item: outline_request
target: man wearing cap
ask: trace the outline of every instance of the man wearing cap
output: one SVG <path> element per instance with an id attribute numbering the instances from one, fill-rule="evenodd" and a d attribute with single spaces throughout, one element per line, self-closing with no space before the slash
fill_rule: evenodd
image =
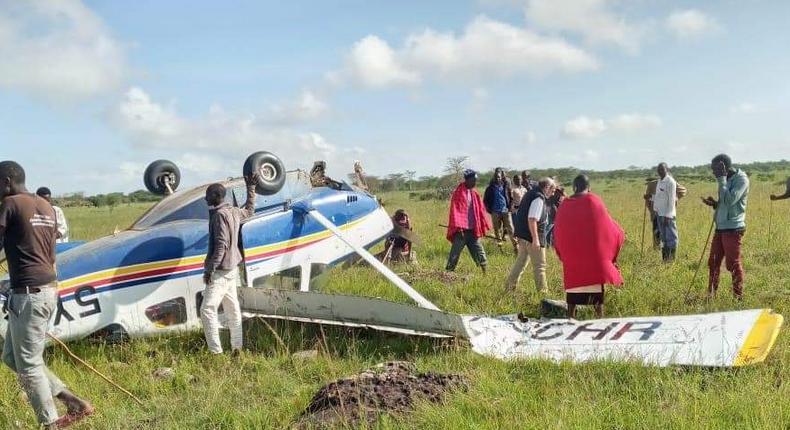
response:
<path id="1" fill-rule="evenodd" d="M 57 277 L 55 267 L 55 243 L 57 230 L 54 210 L 47 201 L 27 191 L 25 184 L 25 172 L 20 165 L 12 161 L 1 161 L 0 166 L 0 242 L 7 257 L 10 280 L 10 294 L 5 305 L 8 312 L 8 328 L 4 340 L 2 357 L 5 364 L 15 372 L 40 424 L 47 428 L 65 427 L 92 414 L 94 410 L 90 404 L 74 395 L 46 366 L 43 357 L 49 323 L 57 308 Z M 59 418 L 54 397 L 64 403 L 68 412 Z"/>
<path id="2" fill-rule="evenodd" d="M 56 243 L 64 243 L 69 241 L 68 234 L 68 226 L 65 215 L 62 209 L 55 205 L 51 205 L 56 214 L 57 230 L 58 237 L 57 235 Z M 52 204 L 50 189 L 46 187 L 40 187 L 36 192 L 37 195 L 45 200 L 49 203 Z"/>
<path id="3" fill-rule="evenodd" d="M 462 251 L 465 245 L 477 265 L 485 272 L 487 263 L 486 255 L 480 239 L 491 228 L 481 197 L 475 188 L 478 176 L 474 170 L 468 169 L 464 171 L 464 181 L 457 186 L 451 197 L 448 227 L 446 237 L 452 244 L 446 267 L 446 271 L 454 271 L 458 263 Z"/>

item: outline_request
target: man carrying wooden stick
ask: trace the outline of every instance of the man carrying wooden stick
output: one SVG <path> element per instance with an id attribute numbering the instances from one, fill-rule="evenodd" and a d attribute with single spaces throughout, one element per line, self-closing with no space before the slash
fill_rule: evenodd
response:
<path id="1" fill-rule="evenodd" d="M 50 317 L 54 314 L 57 304 L 57 285 L 55 265 L 55 245 L 57 234 L 57 225 L 55 212 L 47 201 L 27 191 L 25 184 L 25 172 L 20 165 L 12 161 L 1 161 L 0 166 L 0 241 L 7 257 L 10 279 L 10 290 L 6 305 L 8 313 L 8 329 L 4 339 L 2 358 L 6 365 L 14 371 L 41 425 L 47 428 L 64 428 L 92 414 L 94 410 L 92 406 L 69 391 L 63 383 L 46 366 L 43 357 Z M 59 418 L 54 397 L 64 403 L 67 409 L 67 414 Z"/>

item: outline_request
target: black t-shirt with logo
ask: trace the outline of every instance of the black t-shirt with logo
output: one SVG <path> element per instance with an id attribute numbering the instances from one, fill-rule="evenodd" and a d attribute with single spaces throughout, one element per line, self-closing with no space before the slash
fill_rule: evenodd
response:
<path id="1" fill-rule="evenodd" d="M 56 280 L 55 263 L 55 245 L 57 234 L 56 216 L 52 207 L 46 200 L 33 194 L 24 193 L 6 197 L 0 205 L 0 228 L 6 229 L 2 240 L 8 263 L 11 286 L 15 288 L 21 287 L 46 285 Z"/>

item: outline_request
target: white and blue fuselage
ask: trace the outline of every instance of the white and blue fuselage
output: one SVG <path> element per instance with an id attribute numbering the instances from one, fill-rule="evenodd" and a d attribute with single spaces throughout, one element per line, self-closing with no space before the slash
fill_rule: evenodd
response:
<path id="1" fill-rule="evenodd" d="M 204 199 L 206 185 L 166 197 L 145 214 L 129 229 L 64 251 L 57 256 L 59 291 L 58 308 L 51 322 L 50 332 L 62 340 L 95 336 L 108 336 L 120 333 L 135 336 L 163 334 L 175 330 L 200 328 L 199 308 L 205 286 L 202 279 L 203 264 L 208 248 L 208 209 Z M 353 254 L 353 250 L 312 218 L 290 208 L 294 204 L 306 204 L 328 218 L 358 246 L 371 247 L 385 237 L 392 229 L 390 218 L 372 195 L 345 185 L 339 189 L 312 186 L 304 171 L 288 172 L 285 186 L 274 195 L 258 196 L 255 216 L 244 223 L 241 231 L 244 259 L 241 269 L 243 286 L 308 291 L 315 288 L 325 270 Z M 223 182 L 228 191 L 226 202 L 240 207 L 246 200 L 246 188 L 241 178 Z"/>

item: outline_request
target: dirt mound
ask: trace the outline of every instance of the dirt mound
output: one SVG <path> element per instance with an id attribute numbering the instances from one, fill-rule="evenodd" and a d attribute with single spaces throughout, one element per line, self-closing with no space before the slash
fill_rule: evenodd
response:
<path id="1" fill-rule="evenodd" d="M 357 375 L 337 380 L 322 387 L 315 395 L 297 423 L 297 428 L 330 428 L 340 425 L 356 426 L 363 420 L 372 425 L 381 413 L 404 413 L 413 409 L 415 401 L 419 399 L 437 403 L 442 401 L 445 392 L 458 389 L 466 390 L 468 386 L 463 376 L 454 374 L 444 375 L 431 372 L 425 373 L 417 373 L 414 364 L 407 362 L 388 362 L 365 371 Z"/>

